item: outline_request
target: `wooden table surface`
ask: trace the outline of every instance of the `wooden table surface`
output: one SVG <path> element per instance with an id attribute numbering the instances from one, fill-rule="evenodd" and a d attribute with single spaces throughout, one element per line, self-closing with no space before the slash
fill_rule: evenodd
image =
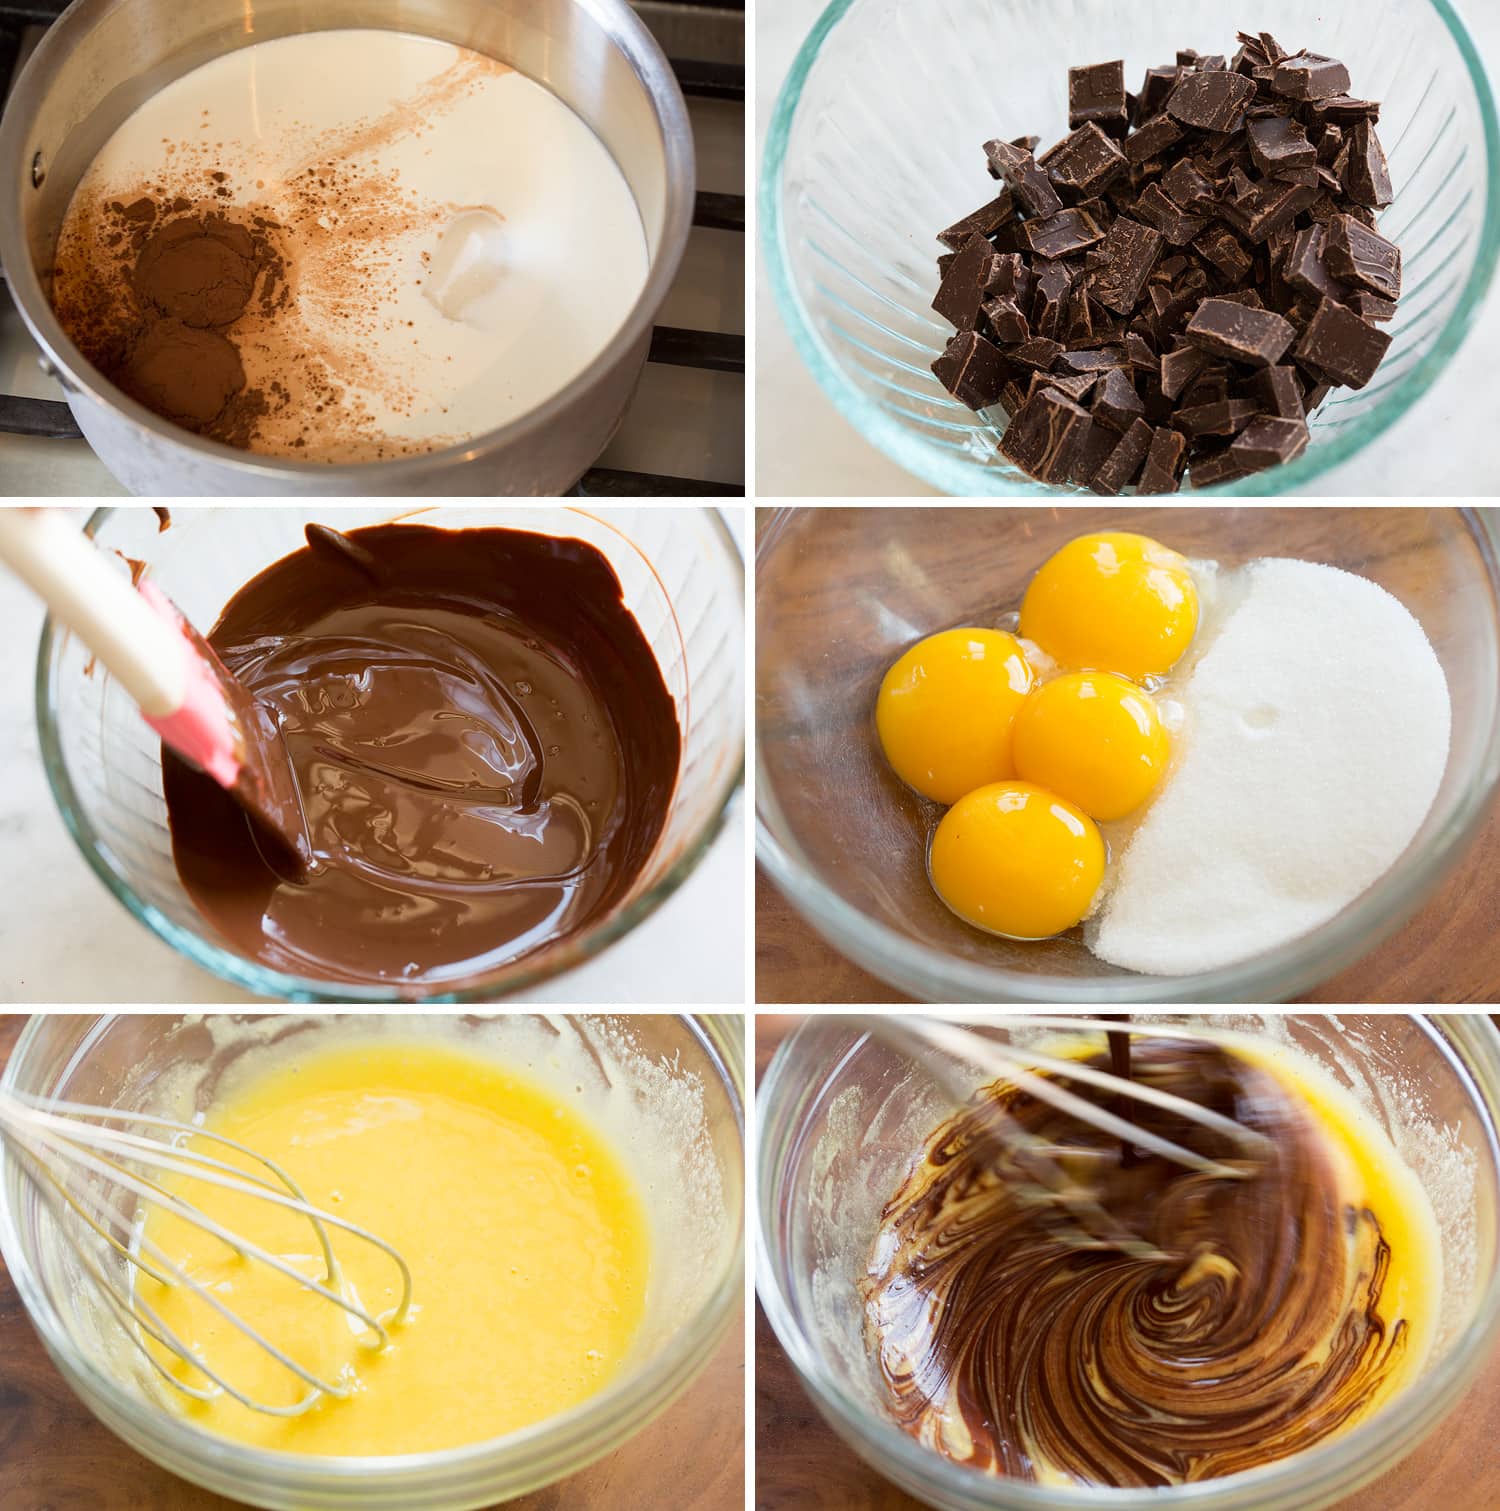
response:
<path id="1" fill-rule="evenodd" d="M 755 1346 L 756 1511 L 924 1511 L 923 1503 L 887 1482 L 853 1453 L 824 1421 L 802 1387 L 757 1304 Z M 1442 1426 L 1392 1471 L 1332 1511 L 1495 1511 L 1500 1505 L 1500 1359 L 1498 1355 Z M 797 1015 L 759 1014 L 756 1020 L 756 1076 L 759 1080 L 780 1042 L 801 1021 Z"/>
<path id="2" fill-rule="evenodd" d="M 31 1326 L 7 1271 L 0 1261 L 0 1511 L 230 1511 L 241 1504 L 190 1485 L 137 1454 L 94 1418 L 56 1371 Z M 744 1395 L 744 1331 L 742 1314 L 737 1313 L 722 1344 L 702 1374 L 664 1415 L 614 1453 L 561 1482 L 506 1504 L 506 1511 L 631 1511 L 635 1508 L 679 1508 L 683 1511 L 743 1511 L 745 1490 Z M 25 1018 L 20 1015 L 0 1015 L 0 1069 L 8 1059 Z"/>
<path id="3" fill-rule="evenodd" d="M 1500 866 L 1500 798 L 1497 794 L 1462 860 L 1428 905 L 1368 955 L 1295 1001 L 1333 1004 L 1406 1003 L 1493 1003 L 1500 999 Z M 756 872 L 756 1002 L 764 1005 L 902 1003 L 912 999 L 844 957 L 809 925 L 761 871 Z M 878 524 L 850 533 L 835 555 L 839 578 L 848 581 L 883 570 Z M 1388 541 L 1389 557 L 1415 580 L 1422 574 L 1421 553 L 1402 544 L 1412 529 L 1409 510 L 1369 511 L 1388 516 L 1388 525 L 1374 537 Z M 1310 508 L 1276 516 L 1286 534 L 1278 548 L 1291 555 L 1318 556 L 1318 509 Z M 998 563 L 1016 553 L 989 548 L 962 555 L 962 546 L 925 564 L 931 571 L 972 573 L 977 583 L 994 574 Z M 1121 510 L 1116 528 L 1153 530 L 1172 540 L 1172 527 L 1161 520 L 1162 510 Z M 1214 510 L 1169 505 L 1188 541 Z M 1028 516 L 1051 512 L 1011 508 L 1018 537 L 1024 550 Z M 814 561 L 808 564 L 809 584 L 829 568 Z M 762 530 L 773 511 L 762 509 L 757 514 Z"/>

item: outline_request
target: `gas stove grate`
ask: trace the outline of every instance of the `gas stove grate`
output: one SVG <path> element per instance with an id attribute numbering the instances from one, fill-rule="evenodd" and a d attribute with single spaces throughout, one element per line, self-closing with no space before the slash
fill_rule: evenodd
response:
<path id="1" fill-rule="evenodd" d="M 633 7 L 656 35 L 668 54 L 685 97 L 742 103 L 746 94 L 743 55 L 743 0 L 632 0 Z M 648 363 L 744 375 L 745 342 L 742 334 L 658 326 L 653 331 Z M 743 480 L 737 484 L 599 467 L 588 471 L 571 492 L 578 497 L 674 497 L 743 496 Z M 66 0 L 0 0 L 0 102 L 8 97 L 29 30 L 50 24 L 66 9 Z M 0 393 L 0 433 L 65 441 L 83 438 L 66 402 Z M 694 227 L 745 234 L 745 196 L 701 191 L 695 196 Z M 740 62 L 708 55 L 724 51 L 727 37 Z"/>

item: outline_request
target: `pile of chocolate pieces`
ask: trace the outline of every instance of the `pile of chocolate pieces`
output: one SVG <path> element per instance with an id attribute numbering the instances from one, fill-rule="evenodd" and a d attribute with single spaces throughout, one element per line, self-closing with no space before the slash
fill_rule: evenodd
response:
<path id="1" fill-rule="evenodd" d="M 932 369 L 949 392 L 976 411 L 1000 402 L 1010 417 L 999 450 L 1041 482 L 1089 487 L 1098 494 L 1176 492 L 1185 473 L 1199 487 L 1249 475 L 1300 455 L 1309 441 L 1306 417 L 1334 387 L 1367 385 L 1391 341 L 1377 323 L 1392 319 L 1401 287 L 1401 251 L 1376 231 L 1376 211 L 1392 201 L 1390 175 L 1375 128 L 1380 106 L 1351 96 L 1345 65 L 1307 52 L 1287 54 L 1269 34 L 1242 34 L 1234 59 L 1180 51 L 1175 65 L 1149 69 L 1139 95 L 1126 92 L 1122 61 L 1069 72 L 1069 136 L 1036 158 L 1036 137 L 985 143 L 990 173 L 1006 185 L 998 197 L 942 233 L 941 285 L 932 306 L 959 330 Z"/>

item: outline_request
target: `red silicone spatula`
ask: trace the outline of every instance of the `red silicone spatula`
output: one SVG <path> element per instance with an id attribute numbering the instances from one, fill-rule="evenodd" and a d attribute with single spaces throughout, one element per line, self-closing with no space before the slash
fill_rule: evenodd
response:
<path id="1" fill-rule="evenodd" d="M 232 793 L 262 836 L 276 846 L 266 858 L 281 875 L 298 875 L 306 869 L 311 853 L 299 794 L 274 711 L 256 700 L 231 676 L 166 596 L 148 579 L 135 586 L 57 509 L 0 507 L 0 557 L 89 648 L 124 689 L 168 747 Z"/>

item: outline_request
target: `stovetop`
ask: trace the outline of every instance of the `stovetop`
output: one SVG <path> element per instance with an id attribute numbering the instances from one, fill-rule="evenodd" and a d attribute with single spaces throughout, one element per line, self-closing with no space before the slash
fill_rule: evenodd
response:
<path id="1" fill-rule="evenodd" d="M 693 227 L 681 268 L 657 320 L 646 370 L 620 430 L 574 491 L 576 496 L 734 496 L 744 494 L 745 203 L 744 198 L 744 0 L 631 0 L 671 60 L 688 103 L 696 144 L 699 185 Z M 9 298 L 0 299 L 0 496 L 104 496 L 122 492 L 82 438 L 57 385 L 40 367 L 37 349 Z M 0 100 L 8 97 L 12 83 L 47 26 L 66 8 L 66 0 L 0 0 Z"/>

